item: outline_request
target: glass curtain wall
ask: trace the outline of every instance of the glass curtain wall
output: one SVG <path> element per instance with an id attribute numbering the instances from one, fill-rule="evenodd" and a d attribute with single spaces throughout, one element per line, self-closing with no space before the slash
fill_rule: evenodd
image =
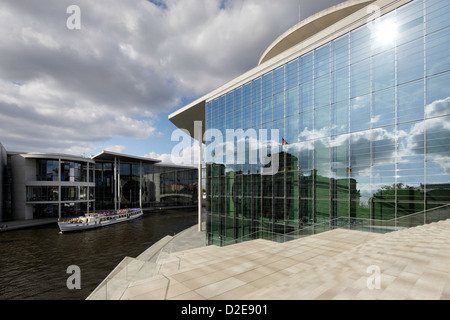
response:
<path id="1" fill-rule="evenodd" d="M 136 164 L 120 163 L 120 203 L 122 207 L 127 208 L 140 208 L 140 163 Z"/>
<path id="2" fill-rule="evenodd" d="M 95 162 L 95 190 L 96 210 L 109 210 L 114 209 L 114 178 L 113 163 L 105 162 L 106 163 L 99 162 Z"/>
<path id="3" fill-rule="evenodd" d="M 59 161 L 55 160 L 37 159 L 36 162 L 36 181 L 59 181 Z"/>
<path id="4" fill-rule="evenodd" d="M 80 162 L 61 159 L 36 159 L 36 181 L 45 181 L 52 185 L 32 185 L 26 186 L 26 203 L 32 206 L 33 219 L 45 218 L 68 217 L 85 213 L 93 210 L 95 201 L 94 196 L 95 192 L 93 187 L 86 184 L 94 179 L 94 165 L 87 162 Z"/>
<path id="5" fill-rule="evenodd" d="M 207 229 L 209 244 L 225 244 L 239 237 L 255 238 L 269 237 L 272 232 L 284 233 L 337 217 L 383 219 L 391 219 L 450 203 L 450 126 L 450 61 L 448 53 L 450 49 L 450 4 L 444 1 L 432 0 L 415 0 L 256 79 L 206 104 L 206 130 L 218 129 L 227 143 L 207 142 Z M 248 161 L 253 148 L 248 137 L 245 146 L 246 163 L 237 161 L 239 153 L 238 139 L 231 137 L 239 129 L 254 129 L 258 140 L 277 146 L 279 164 L 277 172 L 262 174 L 265 152 L 259 152 L 257 164 Z M 261 136 L 260 128 L 267 133 L 268 140 Z M 272 129 L 277 130 L 277 134 L 271 136 Z"/>
<path id="6" fill-rule="evenodd" d="M 88 173 L 89 169 L 88 167 L 88 163 L 82 162 L 66 161 L 62 160 L 64 161 L 61 161 L 61 181 L 80 182 L 87 182 L 88 180 Z"/>
<path id="7" fill-rule="evenodd" d="M 144 208 L 161 207 L 192 206 L 197 205 L 197 175 L 198 169 L 175 167 L 160 165 L 148 165 L 143 167 L 142 204 Z"/>
<path id="8" fill-rule="evenodd" d="M 159 207 L 193 206 L 197 205 L 197 169 L 157 165 L 142 163 L 142 170 L 139 163 L 121 163 L 118 172 L 120 176 L 119 190 L 117 191 L 120 196 L 120 208 L 126 208 L 139 207 L 142 200 L 142 208 L 147 209 Z M 96 170 L 95 176 L 96 182 L 96 210 L 109 210 L 114 208 L 114 163 L 110 162 L 97 162 L 95 166 Z"/>

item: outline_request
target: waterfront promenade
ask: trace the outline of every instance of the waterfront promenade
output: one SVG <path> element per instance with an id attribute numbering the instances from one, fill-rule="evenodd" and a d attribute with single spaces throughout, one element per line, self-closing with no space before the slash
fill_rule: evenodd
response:
<path id="1" fill-rule="evenodd" d="M 411 299 L 450 299 L 450 219 L 425 225 L 384 234 L 379 234 L 343 229 L 338 229 L 283 243 L 259 239 L 222 247 L 204 245 L 204 232 L 198 232 L 195 226 L 173 237 L 165 237 L 136 258 L 126 257 L 121 263 L 87 299 L 92 300 L 101 299 L 116 300 L 163 300 L 167 299 L 182 300 L 283 300 L 380 299 L 384 300 Z"/>
<path id="2" fill-rule="evenodd" d="M 52 224 L 57 223 L 58 219 L 56 218 L 48 218 L 46 219 L 37 219 L 25 220 L 21 220 L 6 222 L 0 222 L 0 232 L 10 231 L 35 227 Z"/>

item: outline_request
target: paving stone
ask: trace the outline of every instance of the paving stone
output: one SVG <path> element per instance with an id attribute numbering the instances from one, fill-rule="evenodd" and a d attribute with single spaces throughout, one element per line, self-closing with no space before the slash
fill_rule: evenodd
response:
<path id="1" fill-rule="evenodd" d="M 117 284 L 117 292 L 108 296 L 117 299 L 199 299 L 265 300 L 314 299 L 320 300 L 341 299 L 371 300 L 376 299 L 390 300 L 405 299 L 450 299 L 450 220 L 384 234 L 338 229 L 282 243 L 259 239 L 222 247 L 201 245 L 184 249 L 176 243 L 189 238 L 189 231 L 173 238 L 172 251 L 167 250 L 155 262 L 127 259 L 115 273 L 116 278 L 125 273 L 131 281 L 126 285 L 122 276 Z M 154 265 L 159 266 L 157 274 L 150 271 Z M 156 252 L 149 249 L 147 257 Z"/>

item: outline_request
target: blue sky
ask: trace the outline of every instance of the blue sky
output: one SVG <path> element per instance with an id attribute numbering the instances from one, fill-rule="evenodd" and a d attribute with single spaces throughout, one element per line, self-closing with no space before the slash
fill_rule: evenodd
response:
<path id="1" fill-rule="evenodd" d="M 171 134 L 176 128 L 167 118 L 170 113 L 254 67 L 267 46 L 281 34 L 299 21 L 299 7 L 302 18 L 343 1 L 339 0 L 163 0 L 148 1 L 144 0 L 41 0 L 2 0 L 0 5 L 0 141 L 9 151 L 38 152 L 55 152 L 89 156 L 105 150 L 158 158 L 166 161 L 177 141 L 171 141 Z M 79 17 L 67 11 L 71 4 L 80 8 Z M 80 29 L 69 28 L 69 23 L 79 18 Z"/>

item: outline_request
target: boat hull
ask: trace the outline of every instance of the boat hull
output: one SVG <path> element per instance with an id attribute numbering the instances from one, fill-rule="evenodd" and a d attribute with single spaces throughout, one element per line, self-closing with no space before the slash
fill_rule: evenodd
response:
<path id="1" fill-rule="evenodd" d="M 129 213 L 125 213 L 111 216 L 103 217 L 98 218 L 100 219 L 93 219 L 92 221 L 79 223 L 62 222 L 58 222 L 58 225 L 62 233 L 74 232 L 90 230 L 99 228 L 124 222 L 133 220 L 138 218 L 142 216 L 143 214 L 142 210 Z"/>

